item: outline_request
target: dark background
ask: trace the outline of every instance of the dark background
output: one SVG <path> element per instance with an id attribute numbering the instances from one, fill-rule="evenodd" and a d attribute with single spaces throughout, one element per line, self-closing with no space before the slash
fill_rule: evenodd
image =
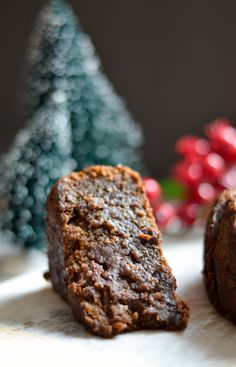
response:
<path id="1" fill-rule="evenodd" d="M 69 2 L 79 16 L 84 29 L 90 34 L 103 64 L 103 68 L 119 92 L 126 100 L 129 108 L 137 119 L 143 126 L 146 140 L 145 147 L 145 155 L 151 173 L 159 177 L 167 174 L 171 164 L 176 159 L 173 148 L 175 139 L 185 133 L 201 133 L 205 123 L 218 116 L 225 115 L 236 121 L 236 1 L 208 0 L 195 1 L 141 0 L 70 0 Z M 16 96 L 19 75 L 27 39 L 43 0 L 0 0 L 0 45 L 1 49 L 0 66 L 0 93 L 1 119 L 0 152 L 5 151 L 12 139 L 15 132 L 21 125 L 17 110 Z"/>

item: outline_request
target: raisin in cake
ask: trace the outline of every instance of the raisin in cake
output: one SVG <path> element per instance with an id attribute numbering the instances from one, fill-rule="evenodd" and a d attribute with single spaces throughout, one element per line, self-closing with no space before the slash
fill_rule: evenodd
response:
<path id="1" fill-rule="evenodd" d="M 142 329 L 163 329 L 174 330 L 186 328 L 188 317 L 188 306 L 175 294 L 176 282 L 171 270 L 162 254 L 161 237 L 144 191 L 143 183 L 139 175 L 128 167 L 122 166 L 113 167 L 105 166 L 92 166 L 78 173 L 74 173 L 60 179 L 52 188 L 47 201 L 47 235 L 50 278 L 54 288 L 62 297 L 68 301 L 77 320 L 81 322 L 91 331 L 99 336 L 110 337 L 121 332 Z"/>

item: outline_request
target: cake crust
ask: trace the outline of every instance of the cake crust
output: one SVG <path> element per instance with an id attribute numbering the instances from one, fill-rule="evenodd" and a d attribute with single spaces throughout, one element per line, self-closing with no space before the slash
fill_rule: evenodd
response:
<path id="1" fill-rule="evenodd" d="M 143 184 L 139 174 L 125 166 L 92 166 L 78 173 L 74 173 L 60 179 L 52 188 L 47 201 L 47 232 L 49 267 L 51 281 L 55 289 L 70 305 L 77 320 L 81 322 L 92 332 L 103 337 L 110 337 L 121 332 L 142 329 L 163 329 L 174 330 L 186 328 L 188 318 L 188 306 L 175 293 L 176 281 L 162 253 L 161 242 L 161 234 L 156 224 L 151 208 L 144 192 Z"/>
<path id="2" fill-rule="evenodd" d="M 212 210 L 208 219 L 205 233 L 204 248 L 204 276 L 206 288 L 210 300 L 214 307 L 223 315 L 236 323 L 236 189 L 227 189 L 219 197 Z"/>

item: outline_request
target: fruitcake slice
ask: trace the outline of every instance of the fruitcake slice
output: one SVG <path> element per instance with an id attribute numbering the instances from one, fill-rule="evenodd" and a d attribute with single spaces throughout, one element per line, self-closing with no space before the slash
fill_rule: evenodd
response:
<path id="1" fill-rule="evenodd" d="M 47 201 L 47 234 L 50 277 L 55 290 L 68 301 L 77 320 L 84 323 L 86 327 L 94 333 L 106 337 L 110 337 L 121 332 L 142 329 L 162 329 L 175 330 L 185 328 L 188 320 L 188 306 L 175 294 L 176 282 L 171 270 L 162 254 L 161 241 L 161 234 L 156 224 L 148 201 L 144 192 L 143 184 L 139 174 L 124 166 L 92 166 L 78 173 L 74 173 L 60 179 L 52 188 Z"/>
<path id="2" fill-rule="evenodd" d="M 205 232 L 204 251 L 204 277 L 206 289 L 210 300 L 214 307 L 223 315 L 236 323 L 236 188 L 232 189 L 228 189 L 223 191 L 214 205 L 208 219 Z"/>

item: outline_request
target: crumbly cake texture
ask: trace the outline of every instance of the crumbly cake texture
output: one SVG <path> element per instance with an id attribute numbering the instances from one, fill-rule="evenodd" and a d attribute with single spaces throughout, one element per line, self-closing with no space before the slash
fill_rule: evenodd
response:
<path id="1" fill-rule="evenodd" d="M 204 265 L 204 273 L 205 283 L 209 298 L 214 307 L 223 315 L 236 323 L 236 189 L 227 189 L 219 197 L 218 201 L 216 202 L 208 219 L 205 234 Z"/>
<path id="2" fill-rule="evenodd" d="M 47 235 L 50 278 L 54 288 L 62 297 L 68 301 L 77 320 L 83 323 L 91 332 L 104 337 L 110 337 L 122 332 L 141 329 L 163 329 L 174 330 L 186 328 L 188 319 L 188 306 L 175 294 L 176 282 L 171 270 L 162 254 L 161 241 L 161 234 L 156 224 L 151 208 L 144 192 L 143 184 L 139 174 L 125 166 L 92 166 L 78 173 L 74 173 L 60 179 L 52 188 L 47 201 Z"/>

